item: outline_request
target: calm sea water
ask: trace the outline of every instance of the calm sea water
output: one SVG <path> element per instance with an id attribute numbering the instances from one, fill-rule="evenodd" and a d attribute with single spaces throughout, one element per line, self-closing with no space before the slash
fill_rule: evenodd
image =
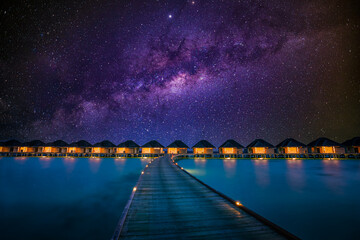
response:
<path id="1" fill-rule="evenodd" d="M 110 239 L 123 210 L 130 196 L 133 187 L 136 183 L 141 171 L 148 161 L 137 159 L 85 159 L 47 158 L 0 158 L 0 239 Z"/>
<path id="2" fill-rule="evenodd" d="M 207 160 L 191 160 L 182 160 L 178 163 L 196 177 L 223 193 L 236 200 L 240 200 L 245 206 L 258 213 L 303 239 L 360 239 L 360 160 L 344 160 L 340 161 L 334 160 L 219 160 L 215 159 Z"/>

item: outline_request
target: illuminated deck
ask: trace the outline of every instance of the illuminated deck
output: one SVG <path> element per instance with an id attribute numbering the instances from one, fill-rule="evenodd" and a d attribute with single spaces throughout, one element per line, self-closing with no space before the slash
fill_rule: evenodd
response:
<path id="1" fill-rule="evenodd" d="M 153 160 L 144 171 L 139 180 L 136 187 L 133 192 L 116 229 L 113 238 L 114 239 L 226 239 L 298 239 L 296 237 L 241 205 L 239 207 L 234 201 L 211 188 L 183 170 L 170 160 L 170 156 L 165 156 Z"/>

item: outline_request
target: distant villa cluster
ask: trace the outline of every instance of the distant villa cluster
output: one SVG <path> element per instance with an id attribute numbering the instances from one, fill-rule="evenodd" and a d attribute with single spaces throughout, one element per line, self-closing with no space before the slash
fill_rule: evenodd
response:
<path id="1" fill-rule="evenodd" d="M 0 142 L 0 153 L 35 153 L 58 154 L 84 155 L 99 154 L 150 154 L 163 154 L 166 152 L 169 154 L 184 154 L 188 153 L 189 147 L 184 142 L 177 140 L 165 147 L 157 141 L 153 140 L 141 146 L 131 140 L 126 141 L 117 145 L 107 140 L 97 143 L 93 145 L 86 141 L 82 140 L 69 144 L 64 141 L 60 140 L 48 143 L 38 140 L 22 143 L 16 140 L 11 140 L 4 142 Z M 360 137 L 355 137 L 340 144 L 327 138 L 320 138 L 306 145 L 292 138 L 286 139 L 275 146 L 262 139 L 257 139 L 252 142 L 246 147 L 242 146 L 237 141 L 230 139 L 217 148 L 220 154 L 306 154 L 310 153 L 317 154 L 339 154 L 352 153 L 356 154 L 360 152 Z M 206 140 L 201 140 L 192 147 L 193 154 L 213 154 L 216 147 Z"/>

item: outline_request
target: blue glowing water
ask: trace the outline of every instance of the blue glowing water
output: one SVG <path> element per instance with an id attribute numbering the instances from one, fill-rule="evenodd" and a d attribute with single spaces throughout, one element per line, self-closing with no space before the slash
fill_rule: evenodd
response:
<path id="1" fill-rule="evenodd" d="M 54 158 L 0 158 L 0 239 L 110 239 L 133 188 L 136 183 L 141 171 L 148 161 L 137 159 L 92 159 L 80 158 L 76 159 Z"/>
<path id="2" fill-rule="evenodd" d="M 178 163 L 195 176 L 209 185 L 232 198 L 240 201 L 249 208 L 303 239 L 360 239 L 360 160 L 354 160 L 225 160 L 209 160 L 194 159 L 190 160 L 182 160 Z"/>

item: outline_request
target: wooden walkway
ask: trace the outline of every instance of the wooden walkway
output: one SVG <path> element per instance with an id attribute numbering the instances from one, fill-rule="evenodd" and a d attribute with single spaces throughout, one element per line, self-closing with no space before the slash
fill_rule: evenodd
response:
<path id="1" fill-rule="evenodd" d="M 164 156 L 156 159 L 149 163 L 140 177 L 138 182 L 125 209 L 113 236 L 112 240 L 119 239 L 297 239 L 296 237 L 241 205 L 239 206 L 233 201 L 195 178 L 171 161 L 170 156 Z"/>

